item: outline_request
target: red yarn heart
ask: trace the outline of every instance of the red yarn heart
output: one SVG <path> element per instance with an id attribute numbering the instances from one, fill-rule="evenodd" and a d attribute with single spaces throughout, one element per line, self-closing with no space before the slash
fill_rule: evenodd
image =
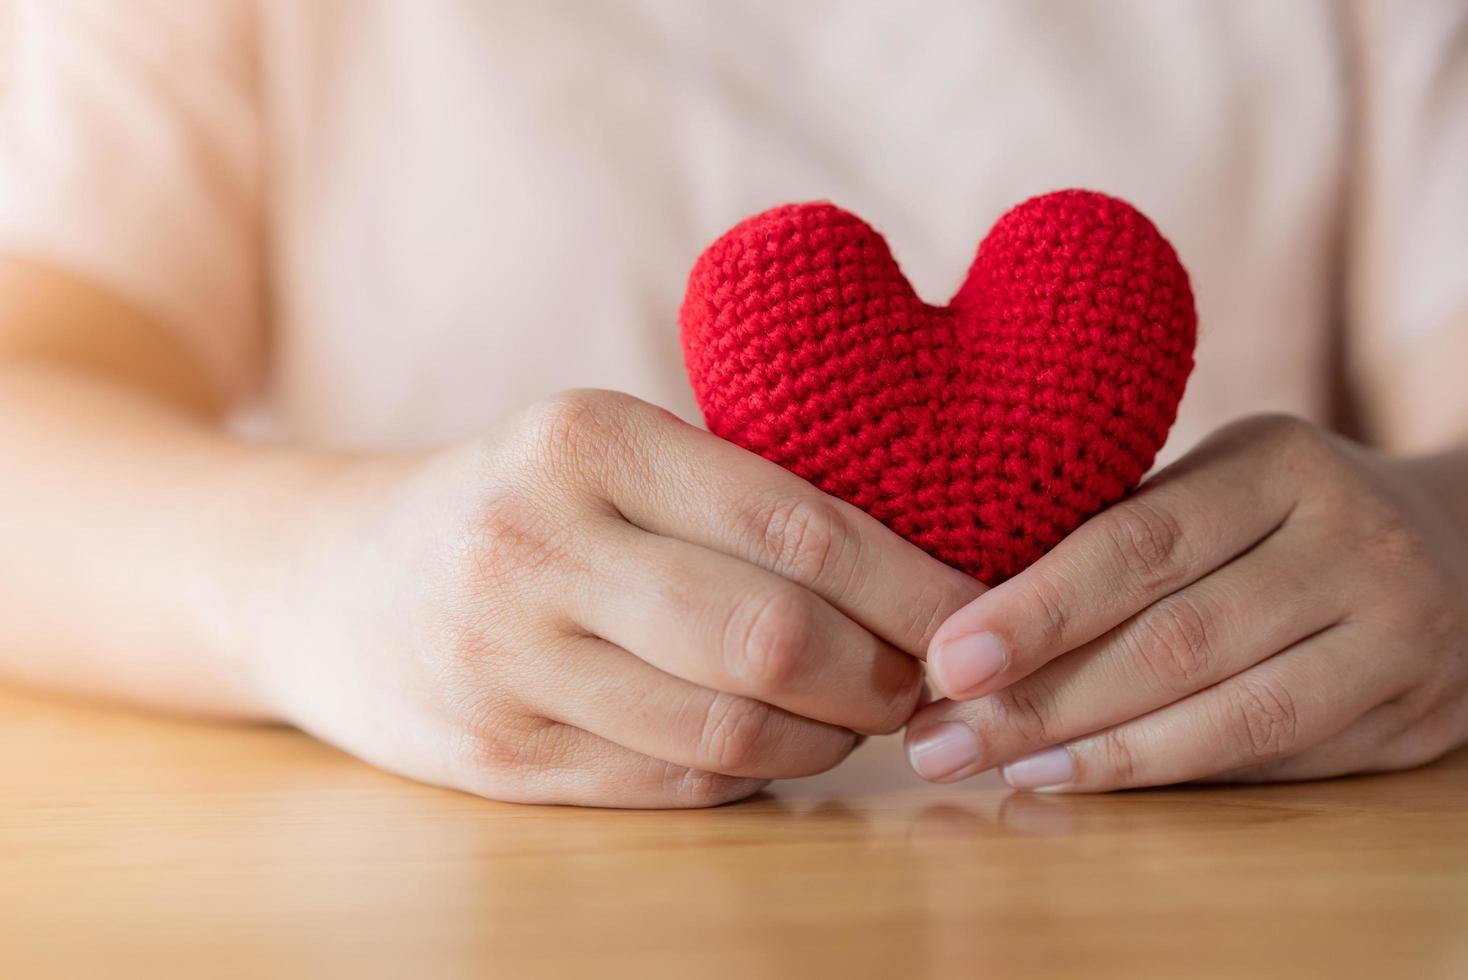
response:
<path id="1" fill-rule="evenodd" d="M 985 238 L 962 286 L 948 306 L 929 306 L 915 295 L 881 235 L 858 218 L 826 202 L 783 206 L 744 220 L 707 249 L 692 270 L 680 318 L 687 373 L 711 431 L 775 462 L 866 511 L 932 555 L 993 585 L 1021 571 L 1092 514 L 1124 496 L 1148 470 L 1172 423 L 1192 365 L 1196 318 L 1188 277 L 1172 248 L 1148 219 L 1124 201 L 1072 189 L 1028 200 L 1003 216 Z"/>

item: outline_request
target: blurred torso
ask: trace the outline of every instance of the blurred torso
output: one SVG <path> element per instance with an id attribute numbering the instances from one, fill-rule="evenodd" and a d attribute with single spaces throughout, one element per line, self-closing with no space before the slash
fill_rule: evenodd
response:
<path id="1" fill-rule="evenodd" d="M 1327 3 L 1131 4 L 740 2 L 701 4 L 654 0 L 605 6 L 563 0 L 266 3 L 261 14 L 273 360 L 266 410 L 281 433 L 341 446 L 417 446 L 467 435 L 502 413 L 569 386 L 621 388 L 697 420 L 681 364 L 676 315 L 688 269 L 701 248 L 741 217 L 783 201 L 830 198 L 880 228 L 924 299 L 946 302 L 993 218 L 1024 197 L 1065 186 L 1091 187 L 1132 200 L 1171 238 L 1192 273 L 1202 323 L 1198 367 L 1164 458 L 1174 456 L 1216 425 L 1245 413 L 1279 408 L 1323 420 L 1331 410 L 1333 299 L 1347 113 L 1336 27 Z"/>

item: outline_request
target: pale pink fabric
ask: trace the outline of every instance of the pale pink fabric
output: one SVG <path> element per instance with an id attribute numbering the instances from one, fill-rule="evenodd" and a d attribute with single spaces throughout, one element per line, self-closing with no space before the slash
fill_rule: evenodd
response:
<path id="1" fill-rule="evenodd" d="M 1454 0 L 1059 3 L 682 2 L 263 0 L 38 0 L 20 5 L 0 150 L 0 246 L 58 262 L 121 291 L 180 330 L 224 388 L 263 418 L 276 438 L 349 448 L 427 445 L 467 435 L 504 413 L 566 386 L 620 387 L 695 419 L 677 344 L 676 312 L 687 270 L 701 247 L 744 215 L 783 201 L 829 197 L 878 225 L 927 299 L 947 299 L 987 225 L 1007 206 L 1034 193 L 1076 184 L 1122 195 L 1145 209 L 1171 238 L 1193 273 L 1203 328 L 1197 368 L 1168 457 L 1219 424 L 1252 411 L 1283 410 L 1330 422 L 1357 414 L 1368 435 L 1396 447 L 1423 448 L 1468 434 L 1468 127 L 1468 7 Z"/>

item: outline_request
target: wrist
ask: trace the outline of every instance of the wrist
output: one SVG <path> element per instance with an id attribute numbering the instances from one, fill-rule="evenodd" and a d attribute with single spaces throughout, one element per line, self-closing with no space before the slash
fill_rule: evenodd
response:
<path id="1" fill-rule="evenodd" d="M 357 604 L 372 602 L 369 595 L 382 581 L 365 568 L 374 555 L 380 519 L 412 461 L 409 457 L 282 452 L 265 452 L 242 469 L 231 499 L 230 537 L 218 553 L 239 557 L 232 574 L 222 577 L 209 625 L 216 647 L 231 661 L 255 716 L 299 724 L 300 706 L 320 680 L 319 662 L 330 648 L 341 645 L 356 624 Z"/>
<path id="2" fill-rule="evenodd" d="M 206 652 L 230 712 L 264 720 L 281 720 L 269 696 L 267 671 L 271 638 L 279 634 L 276 595 L 291 591 L 310 526 L 314 488 L 329 483 L 345 462 L 328 456 L 230 445 L 222 448 L 227 457 L 207 469 L 206 485 L 198 489 L 196 498 L 205 502 L 203 512 L 194 516 L 198 535 L 191 553 L 201 566 L 180 577 L 192 594 L 186 598 L 194 613 L 194 629 L 201 652 Z"/>

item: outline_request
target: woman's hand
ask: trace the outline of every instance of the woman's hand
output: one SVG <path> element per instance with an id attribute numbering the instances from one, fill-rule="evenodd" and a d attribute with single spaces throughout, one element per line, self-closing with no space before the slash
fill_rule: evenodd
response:
<path id="1" fill-rule="evenodd" d="M 425 458 L 348 463 L 289 539 L 308 545 L 266 580 L 258 609 L 261 686 L 271 711 L 370 761 L 405 774 L 504 800 L 622 806 L 700 806 L 746 797 L 774 778 L 815 774 L 843 760 L 864 733 L 891 733 L 907 722 L 922 693 L 920 654 L 940 622 L 981 591 L 976 582 L 929 557 L 853 507 L 824 495 L 780 468 L 631 397 L 608 392 L 573 392 L 542 403 L 467 446 Z"/>
<path id="2" fill-rule="evenodd" d="M 232 440 L 218 422 L 225 405 L 194 358 L 161 323 L 98 285 L 54 269 L 0 256 L 0 669 L 0 678 L 206 715 L 290 721 L 368 760 L 401 773 L 507 800 L 638 806 L 708 805 L 752 794 L 769 779 L 818 772 L 845 757 L 862 732 L 890 732 L 905 724 L 922 693 L 920 655 L 937 626 L 981 589 L 863 514 L 772 464 L 625 395 L 589 391 L 555 397 L 454 450 L 379 458 Z"/>
<path id="3" fill-rule="evenodd" d="M 1387 459 L 1296 420 L 1263 416 L 1226 428 L 1128 499 L 1093 518 L 1028 570 L 978 598 L 942 625 L 929 651 L 928 670 L 935 687 L 948 698 L 922 707 L 908 726 L 907 745 L 913 768 L 928 779 L 950 782 L 999 765 L 1014 788 L 1088 792 L 1206 779 L 1283 780 L 1412 767 L 1468 741 L 1468 541 L 1429 479 L 1429 468 Z"/>

